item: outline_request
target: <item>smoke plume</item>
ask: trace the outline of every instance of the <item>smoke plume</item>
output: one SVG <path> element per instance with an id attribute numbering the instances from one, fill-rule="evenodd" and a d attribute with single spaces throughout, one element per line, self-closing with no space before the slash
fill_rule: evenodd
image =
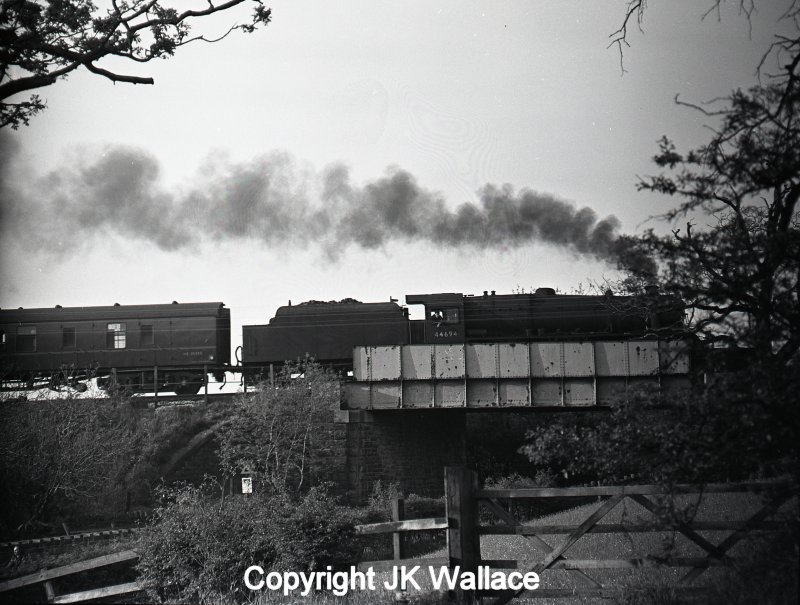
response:
<path id="1" fill-rule="evenodd" d="M 591 208 L 578 208 L 551 195 L 524 189 L 516 191 L 509 186 L 486 185 L 478 194 L 478 200 L 451 209 L 441 195 L 421 187 L 413 175 L 398 168 L 389 169 L 384 176 L 364 185 L 353 184 L 347 167 L 335 164 L 318 173 L 302 166 L 286 153 L 270 153 L 244 163 L 216 162 L 204 167 L 195 181 L 182 191 L 169 191 L 161 184 L 159 162 L 139 149 L 117 146 L 108 148 L 96 157 L 86 157 L 43 176 L 28 174 L 14 157 L 18 150 L 9 136 L 0 132 L 0 151 L 5 159 L 0 171 L 0 217 L 4 238 L 15 238 L 20 244 L 59 254 L 74 250 L 81 241 L 89 245 L 94 237 L 127 237 L 149 242 L 164 250 L 176 250 L 207 241 L 257 240 L 268 246 L 319 246 L 332 259 L 351 246 L 373 250 L 394 242 L 422 242 L 438 246 L 487 248 L 543 242 L 581 254 L 612 261 L 619 222 L 613 215 L 600 220 Z"/>

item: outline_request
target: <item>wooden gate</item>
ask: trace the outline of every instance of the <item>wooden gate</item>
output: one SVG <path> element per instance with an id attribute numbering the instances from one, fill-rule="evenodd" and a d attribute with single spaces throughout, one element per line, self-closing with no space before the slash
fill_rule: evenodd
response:
<path id="1" fill-rule="evenodd" d="M 459 594 L 459 602 L 482 602 L 501 605 L 517 598 L 615 598 L 631 587 L 601 576 L 627 570 L 669 570 L 666 580 L 672 592 L 701 595 L 704 589 L 699 578 L 710 568 L 730 564 L 730 550 L 749 534 L 758 531 L 778 530 L 786 526 L 774 518 L 782 506 L 795 497 L 788 482 L 775 482 L 672 486 L 669 490 L 657 485 L 559 488 L 505 489 L 479 489 L 477 473 L 461 467 L 446 467 L 445 472 L 446 518 L 402 520 L 402 504 L 395 504 L 394 521 L 356 528 L 362 534 L 393 533 L 394 560 L 361 562 L 359 568 L 387 569 L 401 565 L 445 565 L 475 574 L 482 569 L 534 572 L 540 575 L 540 586 L 535 590 L 478 591 Z M 580 558 L 582 542 L 592 539 L 603 544 L 612 542 L 615 534 L 633 542 L 636 536 L 665 537 L 675 541 L 679 537 L 696 552 L 689 557 L 654 552 L 626 557 L 608 555 L 605 548 L 593 548 L 590 557 Z M 759 493 L 760 499 L 752 499 L 749 513 L 737 519 L 705 519 L 691 515 L 667 515 L 670 503 L 684 501 L 697 502 L 738 493 Z M 438 531 L 447 532 L 447 557 L 406 559 L 402 548 L 402 536 L 405 531 Z M 514 513 L 514 503 L 545 502 L 553 503 L 556 499 L 565 508 L 570 499 L 578 499 L 578 504 L 595 503 L 571 510 L 569 522 L 544 524 L 540 521 L 520 521 Z M 492 538 L 480 539 L 489 536 L 516 536 L 528 546 L 529 556 L 505 559 L 482 556 Z M 560 581 L 553 583 L 551 571 L 560 573 Z M 640 582 L 633 588 L 646 589 L 647 585 Z M 623 507 L 627 513 L 619 518 Z"/>
<path id="2" fill-rule="evenodd" d="M 461 512 L 451 507 L 448 511 L 448 534 L 451 564 L 460 564 L 462 569 L 472 569 L 479 565 L 497 569 L 519 569 L 540 574 L 549 570 L 563 570 L 576 581 L 571 587 L 549 588 L 543 575 L 540 589 L 532 591 L 483 592 L 479 595 L 494 605 L 501 605 L 523 595 L 528 598 L 589 597 L 612 597 L 620 595 L 620 588 L 592 574 L 599 570 L 617 570 L 648 567 L 676 568 L 686 570 L 673 580 L 675 592 L 697 593 L 704 590 L 696 580 L 710 567 L 720 566 L 730 562 L 729 553 L 733 546 L 754 530 L 774 530 L 786 526 L 770 519 L 794 495 L 787 482 L 749 483 L 673 486 L 669 489 L 658 485 L 527 489 L 477 489 L 477 477 L 474 472 L 460 468 L 446 468 L 446 487 L 461 493 L 457 501 L 470 504 Z M 607 558 L 596 551 L 591 558 L 583 559 L 567 557 L 581 539 L 591 534 L 623 534 L 627 537 L 654 532 L 685 538 L 700 555 L 696 556 L 665 556 L 654 553 L 633 558 Z M 669 518 L 670 504 L 682 499 L 697 502 L 717 494 L 743 493 L 761 493 L 759 507 L 744 518 L 733 520 L 696 520 L 678 515 Z M 585 512 L 580 522 L 548 525 L 519 522 L 511 510 L 511 502 L 554 499 L 592 498 L 597 500 L 596 508 Z M 523 536 L 536 553 L 527 566 L 518 560 L 486 560 L 481 557 L 480 536 L 511 535 Z M 634 520 L 625 519 L 602 523 L 614 510 L 632 503 L 639 512 Z M 718 533 L 725 534 L 721 539 L 712 537 Z M 646 511 L 648 519 L 640 516 Z"/>

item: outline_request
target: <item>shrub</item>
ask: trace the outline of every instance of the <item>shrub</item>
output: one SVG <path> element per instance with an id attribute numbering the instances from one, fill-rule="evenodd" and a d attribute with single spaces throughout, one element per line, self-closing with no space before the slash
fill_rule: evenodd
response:
<path id="1" fill-rule="evenodd" d="M 218 602 L 222 600 L 245 601 L 251 596 L 243 583 L 244 570 L 251 565 L 258 564 L 266 570 L 304 571 L 332 566 L 336 568 L 348 565 L 357 558 L 352 513 L 334 502 L 323 489 L 315 488 L 298 500 L 281 493 L 270 497 L 262 495 L 221 499 L 218 486 L 209 482 L 198 488 L 186 486 L 161 492 L 164 504 L 155 511 L 153 523 L 143 531 L 138 547 L 141 557 L 138 568 L 152 598 L 160 602 Z"/>
<path id="2" fill-rule="evenodd" d="M 609 484 L 632 483 L 694 483 L 735 480 L 778 475 L 798 469 L 798 418 L 795 393 L 800 389 L 800 371 L 793 369 L 780 378 L 771 377 L 755 367 L 735 374 L 717 376 L 706 385 L 699 385 L 690 393 L 662 393 L 643 390 L 631 391 L 626 400 L 618 402 L 610 413 L 560 419 L 530 431 L 524 451 L 535 466 L 546 469 L 570 484 L 598 482 Z"/>

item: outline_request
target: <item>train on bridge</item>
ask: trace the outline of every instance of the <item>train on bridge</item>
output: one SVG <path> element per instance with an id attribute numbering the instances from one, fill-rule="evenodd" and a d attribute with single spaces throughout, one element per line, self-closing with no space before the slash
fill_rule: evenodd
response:
<path id="1" fill-rule="evenodd" d="M 569 402 L 564 378 L 577 371 L 575 378 L 612 373 L 627 377 L 688 375 L 691 362 L 687 347 L 678 362 L 670 359 L 678 343 L 687 343 L 683 333 L 684 308 L 682 302 L 651 290 L 639 296 L 587 295 L 562 295 L 547 287 L 531 293 L 466 295 L 459 293 L 407 295 L 403 306 L 396 301 L 369 303 L 348 299 L 327 302 L 315 301 L 280 307 L 267 324 L 242 326 L 242 351 L 231 352 L 231 312 L 222 302 L 0 310 L 0 379 L 33 385 L 45 383 L 81 385 L 89 377 L 97 377 L 100 385 L 116 384 L 133 391 L 172 391 L 178 394 L 198 393 L 210 372 L 221 381 L 227 371 L 263 375 L 284 362 L 308 358 L 354 376 L 354 407 L 392 406 L 419 400 L 437 406 L 436 394 L 452 382 L 463 382 L 462 396 L 440 396 L 439 403 L 470 402 L 470 392 L 479 393 L 478 403 L 503 403 L 501 379 L 516 379 L 515 393 L 526 383 L 528 405 L 537 400 L 535 378 L 560 378 L 559 384 L 546 387 L 547 400 Z M 423 305 L 423 319 L 410 319 L 409 305 Z M 637 351 L 648 360 L 631 359 L 631 351 Z M 504 400 L 511 405 L 519 398 Z"/>

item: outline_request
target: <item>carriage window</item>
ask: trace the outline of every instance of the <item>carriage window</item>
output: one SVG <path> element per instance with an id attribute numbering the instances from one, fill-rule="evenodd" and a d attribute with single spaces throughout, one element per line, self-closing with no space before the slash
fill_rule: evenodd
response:
<path id="1" fill-rule="evenodd" d="M 62 348 L 76 348 L 76 329 L 73 327 L 63 327 L 62 330 Z"/>
<path id="2" fill-rule="evenodd" d="M 140 346 L 144 347 L 153 346 L 154 342 L 153 327 L 152 325 L 140 325 Z"/>
<path id="3" fill-rule="evenodd" d="M 456 308 L 451 308 L 447 309 L 434 309 L 430 310 L 429 315 L 430 320 L 438 323 L 451 324 L 459 323 L 459 310 Z"/>
<path id="4" fill-rule="evenodd" d="M 126 348 L 126 323 L 109 323 L 107 331 L 107 348 L 120 349 Z"/>
<path id="5" fill-rule="evenodd" d="M 34 326 L 20 326 L 17 330 L 16 348 L 17 352 L 36 352 L 37 348 L 36 332 L 37 328 Z"/>

